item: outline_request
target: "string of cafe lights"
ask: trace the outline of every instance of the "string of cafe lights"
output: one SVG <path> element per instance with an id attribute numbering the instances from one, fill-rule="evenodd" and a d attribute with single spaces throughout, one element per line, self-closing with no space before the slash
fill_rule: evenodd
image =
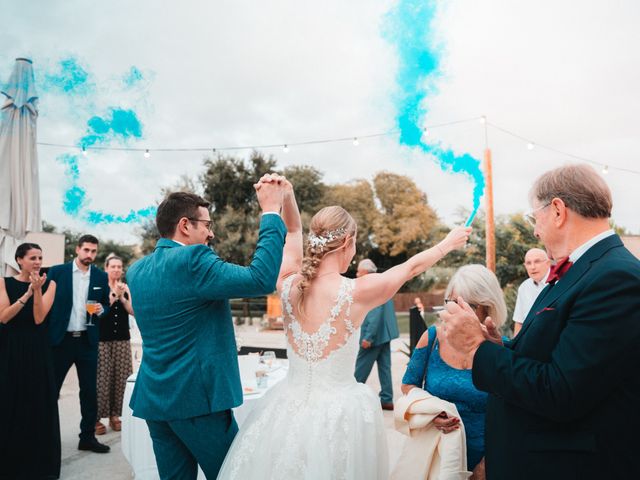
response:
<path id="1" fill-rule="evenodd" d="M 38 146 L 61 148 L 79 151 L 86 157 L 91 151 L 141 152 L 146 159 L 150 158 L 154 152 L 195 152 L 216 154 L 223 152 L 250 150 L 263 150 L 279 148 L 286 154 L 294 147 L 324 144 L 351 142 L 356 147 L 364 140 L 395 135 L 401 132 L 397 129 L 383 132 L 361 135 L 328 138 L 296 142 L 229 146 L 160 148 L 96 146 L 82 146 L 45 142 L 37 142 Z M 615 170 L 640 175 L 640 171 L 616 166 L 589 158 L 564 151 L 554 147 L 540 143 L 506 128 L 489 121 L 486 116 L 475 117 L 428 125 L 423 128 L 424 135 L 428 135 L 431 130 L 469 122 L 478 121 L 488 127 L 524 142 L 527 150 L 539 148 L 570 158 L 591 164 L 600 168 L 603 175 L 611 170 Z"/>

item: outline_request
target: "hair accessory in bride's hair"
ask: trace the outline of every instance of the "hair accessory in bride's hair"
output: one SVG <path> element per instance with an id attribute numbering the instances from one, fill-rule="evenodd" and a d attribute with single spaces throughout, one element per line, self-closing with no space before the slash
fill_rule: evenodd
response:
<path id="1" fill-rule="evenodd" d="M 324 247 L 327 243 L 339 238 L 344 235 L 346 231 L 342 226 L 341 228 L 326 232 L 322 235 L 317 235 L 311 232 L 308 237 L 310 244 L 315 247 Z"/>

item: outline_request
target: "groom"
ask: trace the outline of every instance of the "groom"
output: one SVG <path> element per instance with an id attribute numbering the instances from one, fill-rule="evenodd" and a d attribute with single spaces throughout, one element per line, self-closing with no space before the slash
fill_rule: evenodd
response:
<path id="1" fill-rule="evenodd" d="M 257 247 L 251 264 L 246 267 L 226 263 L 207 246 L 213 235 L 208 202 L 195 194 L 180 192 L 170 193 L 158 207 L 156 222 L 161 237 L 154 252 L 135 263 L 127 274 L 137 321 L 143 339 L 143 358 L 130 404 L 134 416 L 145 419 L 150 431 L 159 473 L 162 479 L 196 479 L 198 463 L 208 479 L 215 479 L 238 428 L 231 409 L 242 404 L 243 396 L 239 374 L 235 339 L 229 304 L 229 298 L 264 295 L 274 292 L 282 257 L 286 229 L 279 213 L 283 197 L 283 189 L 278 183 L 278 175 L 272 175 L 274 182 L 260 185 L 257 195 L 262 212 Z"/>

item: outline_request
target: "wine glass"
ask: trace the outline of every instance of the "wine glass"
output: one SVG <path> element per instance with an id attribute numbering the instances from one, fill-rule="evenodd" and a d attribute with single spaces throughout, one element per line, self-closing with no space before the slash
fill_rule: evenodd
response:
<path id="1" fill-rule="evenodd" d="M 276 355 L 274 351 L 264 351 L 260 357 L 260 362 L 264 364 L 268 367 L 270 371 L 276 359 Z"/>
<path id="2" fill-rule="evenodd" d="M 92 320 L 93 320 L 93 315 L 98 312 L 99 306 L 98 308 L 99 303 L 97 301 L 93 300 L 88 300 L 86 303 L 86 310 L 89 315 L 90 315 L 89 320 L 86 324 L 87 327 L 91 326 L 95 326 L 95 325 Z"/>

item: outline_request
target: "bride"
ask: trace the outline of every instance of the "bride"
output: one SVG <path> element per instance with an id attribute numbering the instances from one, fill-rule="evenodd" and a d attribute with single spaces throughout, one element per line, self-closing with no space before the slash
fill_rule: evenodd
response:
<path id="1" fill-rule="evenodd" d="M 386 436 L 379 400 L 372 390 L 354 379 L 355 362 L 358 351 L 359 329 L 366 314 L 392 297 L 406 281 L 423 272 L 451 251 L 465 244 L 471 229 L 459 227 L 452 230 L 441 243 L 380 274 L 370 274 L 354 280 L 342 276 L 355 256 L 356 223 L 349 213 L 339 206 L 324 207 L 311 220 L 308 241 L 304 254 L 301 219 L 291 184 L 284 177 L 266 174 L 254 188 L 259 189 L 262 183 L 277 181 L 286 185 L 282 216 L 288 230 L 277 288 L 282 300 L 289 366 L 288 377 L 268 391 L 248 417 L 230 448 L 218 477 L 225 480 L 289 479 L 293 480 L 330 479 L 387 479 L 388 471 Z"/>

